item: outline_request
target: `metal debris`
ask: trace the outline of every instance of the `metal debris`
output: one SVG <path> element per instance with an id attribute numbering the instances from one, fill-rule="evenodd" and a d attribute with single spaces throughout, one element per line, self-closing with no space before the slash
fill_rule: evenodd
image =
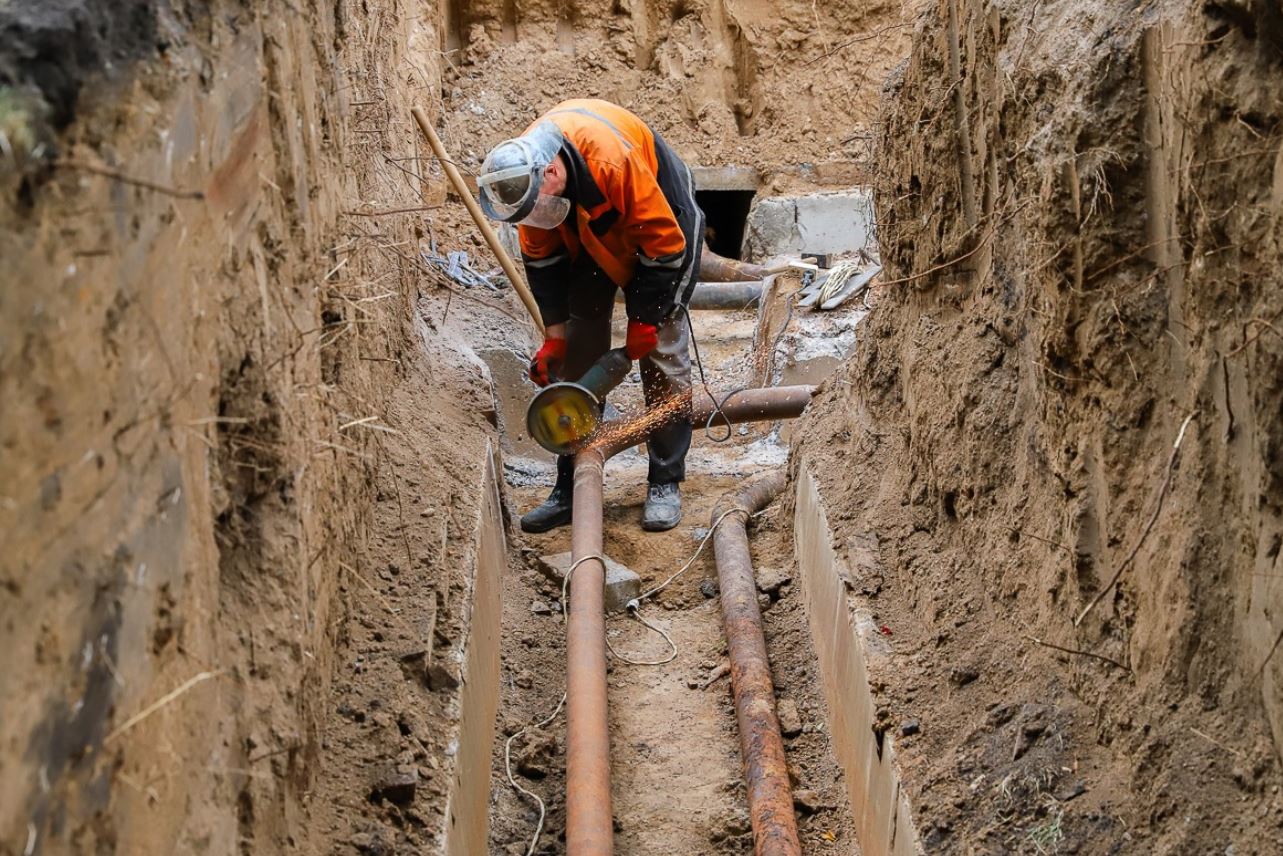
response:
<path id="1" fill-rule="evenodd" d="M 443 256 L 438 252 L 436 243 L 433 239 L 429 248 L 420 252 L 421 258 L 424 263 L 441 271 L 452 280 L 466 287 L 484 286 L 493 291 L 499 291 L 501 287 L 491 280 L 496 278 L 505 283 L 501 269 L 497 268 L 481 273 L 471 266 L 467 251 L 449 251 Z"/>

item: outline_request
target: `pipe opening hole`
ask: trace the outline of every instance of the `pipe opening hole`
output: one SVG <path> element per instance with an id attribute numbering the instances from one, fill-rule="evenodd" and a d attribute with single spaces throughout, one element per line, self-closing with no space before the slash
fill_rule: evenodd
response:
<path id="1" fill-rule="evenodd" d="M 696 190 L 696 200 L 706 217 L 706 229 L 705 240 L 710 249 L 719 255 L 734 259 L 740 259 L 747 218 L 755 195 L 755 190 Z"/>

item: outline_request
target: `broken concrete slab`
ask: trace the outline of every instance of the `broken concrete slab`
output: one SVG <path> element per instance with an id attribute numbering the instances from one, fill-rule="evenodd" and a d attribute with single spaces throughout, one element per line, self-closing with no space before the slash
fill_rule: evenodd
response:
<path id="1" fill-rule="evenodd" d="M 625 566 L 606 557 L 605 562 L 605 608 L 608 613 L 624 611 L 629 601 L 638 597 L 641 592 L 641 581 L 638 575 Z M 537 568 L 550 580 L 560 586 L 572 562 L 571 553 L 566 552 L 541 556 L 537 559 Z"/>
<path id="2" fill-rule="evenodd" d="M 750 211 L 746 225 L 745 249 L 747 257 L 759 260 L 810 253 L 831 255 L 851 252 L 874 245 L 874 217 L 871 192 L 867 188 L 857 187 L 838 192 L 813 194 L 804 196 L 779 196 L 760 199 Z"/>

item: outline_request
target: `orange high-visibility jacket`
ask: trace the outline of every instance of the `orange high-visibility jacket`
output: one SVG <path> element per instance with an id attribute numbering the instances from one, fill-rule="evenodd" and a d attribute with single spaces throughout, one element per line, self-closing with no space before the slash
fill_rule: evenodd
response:
<path id="1" fill-rule="evenodd" d="M 586 252 L 615 284 L 624 289 L 628 318 L 656 324 L 689 298 L 702 242 L 703 218 L 695 200 L 690 170 L 645 122 L 622 107 L 598 99 L 573 99 L 562 102 L 536 121 L 555 122 L 566 140 L 561 152 L 568 165 L 567 195 L 575 206 L 565 222 L 553 230 L 519 226 L 521 248 L 532 290 L 547 324 L 561 323 L 569 317 L 568 280 L 572 261 Z"/>

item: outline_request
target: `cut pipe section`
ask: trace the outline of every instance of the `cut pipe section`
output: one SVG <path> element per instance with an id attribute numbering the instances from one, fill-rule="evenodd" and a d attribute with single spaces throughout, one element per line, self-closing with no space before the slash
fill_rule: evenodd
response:
<path id="1" fill-rule="evenodd" d="M 755 480 L 742 490 L 724 497 L 713 510 L 714 544 L 723 619 L 731 667 L 731 680 L 746 781 L 755 856 L 800 856 L 801 852 L 794 813 L 792 796 L 769 663 L 763 632 L 746 528 L 747 517 L 770 504 L 786 484 L 785 473 L 776 472 Z"/>
<path id="2" fill-rule="evenodd" d="M 701 281 L 710 282 L 732 282 L 764 279 L 768 270 L 763 266 L 722 256 L 712 251 L 708 246 L 704 244 L 699 265 L 698 275 Z"/>
<path id="3" fill-rule="evenodd" d="M 700 282 L 693 293 L 688 305 L 691 310 L 741 310 L 757 303 L 761 298 L 763 291 L 763 281 L 712 282 Z"/>
<path id="4" fill-rule="evenodd" d="M 581 451 L 575 458 L 572 535 L 572 565 L 567 632 L 567 742 L 566 851 L 569 856 L 610 856 L 614 852 L 610 784 L 604 604 L 604 566 L 599 557 L 603 555 L 603 469 L 606 459 L 646 439 L 625 431 L 614 443 Z M 799 417 L 812 397 L 814 386 L 740 390 L 721 407 L 721 414 L 713 425 Z M 693 399 L 692 419 L 696 425 L 705 424 L 714 412 L 714 401 L 706 392 Z"/>

